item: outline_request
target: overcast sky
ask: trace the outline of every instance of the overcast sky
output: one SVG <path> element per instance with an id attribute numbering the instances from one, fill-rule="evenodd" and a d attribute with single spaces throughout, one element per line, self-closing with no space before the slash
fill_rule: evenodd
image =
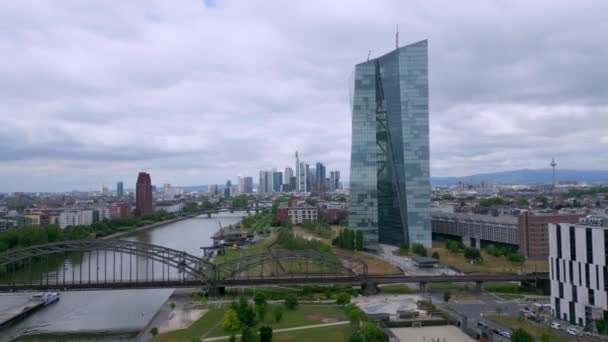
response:
<path id="1" fill-rule="evenodd" d="M 450 176 L 523 168 L 546 168 L 553 155 L 562 169 L 608 169 L 608 1 L 466 1 L 352 1 L 309 0 L 305 1 L 201 0 L 150 1 L 76 0 L 2 0 L 0 6 L 0 192 L 98 189 L 103 182 L 111 187 L 120 179 L 131 188 L 140 169 L 150 172 L 154 184 L 194 185 L 224 182 L 241 174 L 257 177 L 259 169 L 293 167 L 295 149 L 307 163 L 324 162 L 329 170 L 339 169 L 346 180 L 349 174 L 351 132 L 348 81 L 356 63 L 385 53 L 394 48 L 395 25 L 399 25 L 401 46 L 428 38 L 430 73 L 431 175 Z"/>

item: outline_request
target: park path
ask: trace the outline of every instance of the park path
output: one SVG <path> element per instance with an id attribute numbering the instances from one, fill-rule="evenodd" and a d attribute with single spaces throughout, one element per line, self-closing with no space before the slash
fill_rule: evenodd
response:
<path id="1" fill-rule="evenodd" d="M 350 324 L 350 321 L 342 321 L 338 322 L 320 324 L 303 326 L 288 328 L 279 329 L 273 330 L 273 333 L 286 332 L 300 330 L 319 328 L 341 325 Z M 226 340 L 230 338 L 230 336 L 220 336 L 218 337 L 204 338 L 203 341 L 215 341 Z M 234 337 L 240 337 L 241 335 L 239 334 Z"/>

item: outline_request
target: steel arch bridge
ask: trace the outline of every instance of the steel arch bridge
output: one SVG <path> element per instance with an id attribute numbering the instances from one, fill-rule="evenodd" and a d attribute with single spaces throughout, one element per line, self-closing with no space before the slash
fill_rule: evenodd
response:
<path id="1" fill-rule="evenodd" d="M 218 264 L 211 263 L 206 260 L 178 250 L 151 244 L 124 240 L 97 239 L 55 242 L 16 249 L 0 254 L 0 291 L 4 290 L 51 289 L 158 288 L 163 287 L 196 286 L 214 288 L 234 284 L 249 284 L 283 282 L 295 279 L 307 279 L 325 282 L 333 278 L 364 282 L 367 275 L 367 266 L 364 261 L 354 258 L 313 251 L 273 251 L 245 256 Z"/>

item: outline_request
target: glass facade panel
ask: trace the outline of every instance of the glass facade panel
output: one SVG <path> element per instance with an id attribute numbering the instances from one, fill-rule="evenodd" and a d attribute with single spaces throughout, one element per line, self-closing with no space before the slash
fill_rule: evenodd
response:
<path id="1" fill-rule="evenodd" d="M 430 204 L 429 127 L 427 41 L 425 40 L 395 50 L 381 57 L 359 64 L 355 68 L 354 91 L 352 103 L 351 200 L 349 210 L 349 228 L 363 230 L 366 241 L 395 245 L 420 243 L 427 247 L 431 247 Z"/>

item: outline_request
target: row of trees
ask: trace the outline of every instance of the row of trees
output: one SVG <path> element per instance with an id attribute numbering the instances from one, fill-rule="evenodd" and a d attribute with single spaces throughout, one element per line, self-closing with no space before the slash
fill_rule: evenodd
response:
<path id="1" fill-rule="evenodd" d="M 302 228 L 314 234 L 323 238 L 330 238 L 332 235 L 332 231 L 329 225 L 325 222 L 321 221 L 317 221 L 315 222 L 306 220 L 302 224 Z"/>
<path id="2" fill-rule="evenodd" d="M 344 249 L 355 250 L 363 250 L 363 234 L 361 230 L 354 231 L 347 228 L 341 230 L 338 236 L 332 240 L 332 245 L 337 246 Z"/>
<path id="3" fill-rule="evenodd" d="M 147 223 L 158 222 L 176 217 L 173 213 L 169 213 L 163 210 L 159 211 L 139 217 L 135 216 L 130 216 L 125 218 L 107 219 L 93 223 L 92 225 L 87 225 L 69 226 L 64 229 L 60 229 L 58 225 L 46 225 L 34 226 L 8 230 L 0 233 L 0 252 L 6 251 L 18 247 L 28 247 L 34 245 L 66 240 L 74 240 L 107 236 L 113 233 L 127 230 L 142 226 Z"/>

